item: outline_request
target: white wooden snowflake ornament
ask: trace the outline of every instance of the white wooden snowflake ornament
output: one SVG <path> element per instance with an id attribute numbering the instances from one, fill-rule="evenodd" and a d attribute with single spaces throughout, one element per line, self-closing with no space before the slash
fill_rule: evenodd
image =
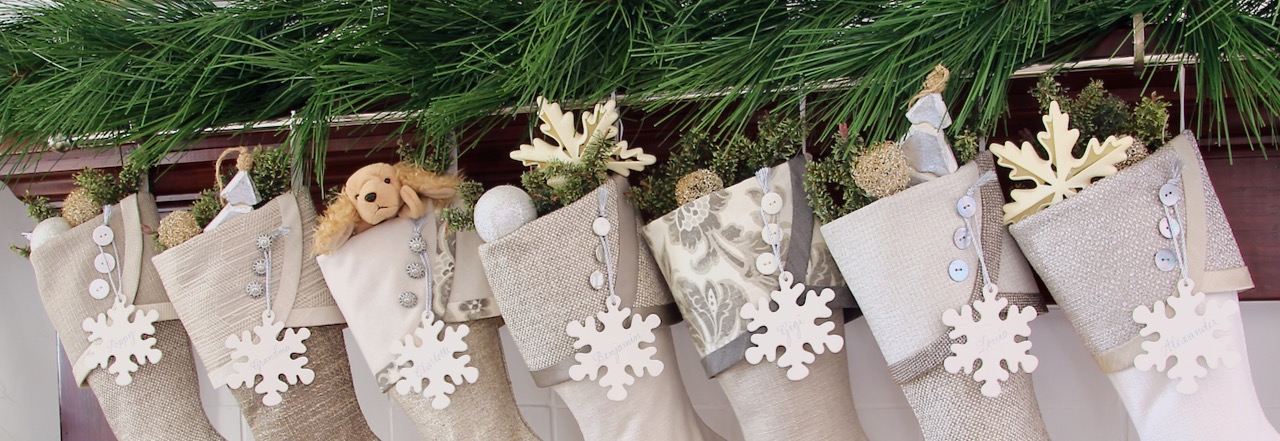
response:
<path id="1" fill-rule="evenodd" d="M 653 332 L 662 324 L 659 315 L 651 314 L 642 318 L 640 314 L 631 315 L 631 308 L 619 308 L 621 300 L 615 296 L 609 296 L 606 311 L 596 313 L 596 317 L 587 317 L 584 322 L 572 321 L 566 325 L 566 334 L 575 338 L 574 349 L 590 346 L 590 351 L 574 354 L 578 363 L 569 368 L 569 377 L 575 381 L 586 379 L 595 380 L 602 367 L 607 372 L 599 378 L 599 385 L 609 388 L 606 396 L 613 401 L 623 401 L 628 395 L 625 386 L 633 385 L 635 377 L 660 375 L 664 368 L 663 362 L 653 358 L 658 348 L 651 346 L 642 348 L 641 343 L 653 343 L 656 338 Z M 630 326 L 624 326 L 624 320 L 631 318 Z M 603 329 L 597 330 L 597 317 Z M 629 367 L 634 376 L 626 372 Z"/>
<path id="2" fill-rule="evenodd" d="M 1009 305 L 1008 299 L 995 297 L 999 289 L 993 284 L 986 284 L 983 289 L 983 298 L 961 307 L 959 311 L 952 309 L 944 311 L 942 319 L 944 324 L 953 328 L 948 335 L 952 339 L 968 337 L 965 343 L 953 343 L 950 348 L 953 354 L 944 360 L 944 368 L 951 373 L 973 373 L 973 379 L 983 383 L 981 391 L 984 396 L 997 397 L 1001 392 L 1001 382 L 1008 380 L 1010 373 L 1016 373 L 1022 370 L 1031 374 L 1038 365 L 1038 359 L 1027 352 L 1033 347 L 1029 340 L 1017 341 L 1016 336 L 1029 337 L 1031 330 L 1028 324 L 1038 315 L 1033 307 L 1027 306 L 1020 309 Z M 1000 313 L 1007 310 L 1007 318 L 1001 320 Z M 974 371 L 974 362 L 980 362 L 980 366 Z M 978 319 L 973 318 L 976 310 Z"/>
<path id="3" fill-rule="evenodd" d="M 1100 142 L 1095 138 L 1090 138 L 1082 157 L 1075 157 L 1072 152 L 1080 136 L 1078 129 L 1069 129 L 1070 115 L 1061 112 L 1059 104 L 1054 100 L 1050 105 L 1048 114 L 1041 117 L 1046 131 L 1039 132 L 1036 137 L 1048 156 L 1047 160 L 1042 158 L 1034 147 L 1028 142 L 1023 142 L 1021 148 L 1008 141 L 1003 144 L 991 144 L 990 150 L 997 158 L 997 164 L 1010 169 L 1009 179 L 1017 181 L 1032 181 L 1036 186 L 1012 190 L 1010 196 L 1012 200 L 1003 206 L 1005 223 L 1014 223 L 1068 197 L 1072 196 L 1096 179 L 1114 175 L 1117 171 L 1115 165 L 1127 159 L 1127 150 L 1135 140 L 1129 136 L 1120 137 L 1110 136 Z"/>
<path id="4" fill-rule="evenodd" d="M 833 353 L 841 352 L 845 340 L 839 335 L 831 334 L 837 324 L 829 321 L 818 324 L 816 320 L 830 317 L 833 311 L 826 305 L 835 298 L 835 292 L 829 288 L 823 289 L 820 293 L 807 289 L 803 283 L 794 283 L 794 275 L 784 270 L 778 277 L 779 289 L 771 292 L 768 298 L 744 305 L 739 312 L 742 319 L 749 320 L 746 330 L 754 332 L 761 327 L 766 327 L 766 332 L 753 334 L 750 339 L 754 346 L 745 351 L 745 359 L 752 364 L 759 364 L 764 358 L 771 362 L 776 361 L 779 367 L 788 368 L 787 377 L 794 382 L 803 379 L 810 373 L 807 365 L 816 361 L 816 356 L 829 350 Z M 804 306 L 798 303 L 802 294 L 805 298 Z M 777 310 L 771 309 L 771 303 L 777 303 Z M 780 356 L 776 355 L 780 348 L 785 352 Z M 807 344 L 813 352 L 804 348 Z"/>
<path id="5" fill-rule="evenodd" d="M 314 371 L 304 367 L 308 361 L 307 357 L 301 356 L 306 350 L 304 342 L 310 335 L 309 329 L 285 329 L 284 323 L 275 321 L 274 313 L 270 310 L 265 310 L 262 315 L 262 325 L 253 327 L 253 336 L 247 331 L 227 337 L 224 344 L 232 353 L 231 373 L 227 378 L 228 386 L 234 389 L 256 384 L 254 391 L 263 395 L 262 401 L 265 406 L 273 406 L 282 403 L 282 394 L 290 386 L 298 383 L 309 384 L 315 379 Z M 301 355 L 294 359 L 293 354 Z"/>
<path id="6" fill-rule="evenodd" d="M 612 99 L 602 104 L 595 105 L 593 112 L 583 111 L 581 117 L 583 131 L 579 132 L 575 124 L 573 112 L 564 112 L 558 104 L 538 96 L 537 102 L 539 107 L 538 117 L 542 122 L 538 129 L 557 143 L 553 144 L 535 137 L 530 144 L 521 145 L 518 150 L 511 152 L 509 156 L 527 166 L 543 166 L 554 162 L 569 163 L 581 162 L 587 146 L 598 140 L 615 140 L 619 133 L 615 124 L 619 118 L 616 102 Z M 629 148 L 627 140 L 619 140 L 609 148 L 609 157 L 605 162 L 607 169 L 626 177 L 633 171 L 640 171 L 656 162 L 656 156 L 646 153 L 640 148 Z"/>
<path id="7" fill-rule="evenodd" d="M 432 407 L 439 410 L 447 408 L 451 402 L 449 394 L 455 392 L 458 385 L 476 383 L 479 375 L 478 369 L 469 365 L 470 355 L 463 355 L 455 357 L 454 353 L 463 353 L 469 348 L 463 338 L 469 334 L 469 327 L 464 324 L 453 327 L 446 327 L 443 321 L 435 320 L 428 307 L 418 327 L 401 341 L 394 341 L 390 354 L 396 356 L 395 363 L 399 368 L 400 379 L 395 384 L 396 391 L 401 395 L 420 392 L 423 397 L 430 398 Z"/>
<path id="8" fill-rule="evenodd" d="M 1186 279 L 1178 282 L 1176 294 L 1164 300 L 1158 301 L 1150 308 L 1143 306 L 1136 307 L 1132 315 L 1136 322 L 1145 325 L 1140 332 L 1143 337 L 1158 333 L 1159 339 L 1140 343 L 1145 352 L 1134 357 L 1134 365 L 1140 370 L 1149 372 L 1152 368 L 1166 373 L 1170 379 L 1179 380 L 1176 388 L 1180 393 L 1189 394 L 1196 392 L 1200 386 L 1195 379 L 1205 377 L 1210 369 L 1215 369 L 1224 365 L 1229 368 L 1238 364 L 1242 358 L 1238 353 L 1227 348 L 1225 344 L 1229 311 L 1223 308 L 1221 303 L 1209 302 L 1203 292 L 1193 292 L 1194 283 Z M 1168 359 L 1172 357 L 1176 359 L 1174 365 L 1166 370 Z M 1202 358 L 1206 361 L 1207 369 L 1197 361 Z M 1173 313 L 1167 314 L 1166 303 Z"/>
<path id="9" fill-rule="evenodd" d="M 155 334 L 154 324 L 159 318 L 159 311 L 152 310 L 146 311 L 136 310 L 135 305 L 126 305 L 122 297 L 117 297 L 113 305 L 105 314 L 99 313 L 96 318 L 86 318 L 82 324 L 83 330 L 90 333 L 88 337 L 90 344 L 85 353 L 88 360 L 116 375 L 115 382 L 122 387 L 132 383 L 132 373 L 137 371 L 140 365 L 149 363 L 154 364 L 162 359 L 162 351 L 153 347 L 158 340 L 147 336 Z"/>

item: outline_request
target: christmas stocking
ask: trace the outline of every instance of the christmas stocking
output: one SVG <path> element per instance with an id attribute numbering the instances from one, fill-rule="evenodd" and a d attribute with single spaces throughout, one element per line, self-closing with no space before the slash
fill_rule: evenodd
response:
<path id="1" fill-rule="evenodd" d="M 344 321 L 310 252 L 316 214 L 307 196 L 289 191 L 257 209 L 224 222 L 213 231 L 207 231 L 156 256 L 153 260 L 214 386 L 230 386 L 255 437 L 258 441 L 308 439 L 375 439 L 357 405 L 343 335 Z"/>
<path id="2" fill-rule="evenodd" d="M 803 188 L 806 159 L 802 156 L 766 170 L 764 188 L 758 178 L 749 179 L 725 189 L 695 199 L 647 225 L 642 231 L 686 321 L 707 375 L 716 379 L 726 392 L 747 440 L 818 439 L 831 438 L 855 440 L 866 439 L 856 414 L 850 388 L 847 357 L 842 353 L 844 322 L 857 316 L 852 299 L 816 227 Z M 822 338 L 777 340 L 767 336 L 784 325 L 772 325 L 763 316 L 754 320 L 743 317 L 744 306 L 757 311 L 774 308 L 784 313 L 788 307 L 804 314 L 797 324 L 816 332 Z M 784 271 L 790 276 L 790 286 L 780 286 L 779 278 Z M 771 359 L 779 347 L 785 352 L 776 362 Z M 791 295 L 784 299 L 770 298 L 774 295 Z M 769 361 L 751 353 L 760 351 Z M 772 238 L 765 235 L 766 230 L 777 234 Z M 807 346 L 819 349 L 815 356 Z M 775 259 L 774 243 L 780 255 Z"/>
<path id="3" fill-rule="evenodd" d="M 685 440 L 720 439 L 698 418 L 683 387 L 668 326 L 679 320 L 679 313 L 664 285 L 648 249 L 639 238 L 637 212 L 624 196 L 628 188 L 624 179 L 616 178 L 578 200 L 479 247 L 481 261 L 514 341 L 539 387 L 550 387 L 568 404 L 586 439 L 635 440 L 676 439 Z"/>
<path id="4" fill-rule="evenodd" d="M 1236 292 L 1253 286 L 1192 135 L 1188 131 L 1132 166 L 1088 186 L 1079 193 L 1012 224 L 1010 230 L 1103 371 L 1108 375 L 1125 405 L 1142 440 L 1200 440 L 1207 439 L 1276 440 L 1280 438 L 1263 413 L 1252 380 Z"/>
<path id="5" fill-rule="evenodd" d="M 422 439 L 475 440 L 537 440 L 516 406 L 497 330 L 503 324 L 478 259 L 477 248 L 482 242 L 474 231 L 453 232 L 432 213 L 418 221 L 401 218 L 387 220 L 351 238 L 337 250 L 316 257 L 320 268 L 359 345 L 369 368 L 385 393 L 389 393 L 411 418 Z M 423 315 L 430 300 L 432 321 L 424 324 Z M 428 332 L 422 327 L 438 322 L 438 328 Z M 429 358 L 443 354 L 442 360 Z"/>
<path id="6" fill-rule="evenodd" d="M 167 439 L 222 440 L 206 417 L 199 396 L 199 386 L 187 336 L 151 263 L 156 247 L 150 232 L 159 224 L 154 197 L 144 190 L 104 209 L 102 214 L 33 247 L 31 255 L 41 299 L 65 349 L 78 385 L 88 384 L 94 392 L 116 437 L 122 441 Z M 66 225 L 62 217 L 44 221 Z M 129 342 L 123 347 L 107 343 Z"/>
<path id="7" fill-rule="evenodd" d="M 926 440 L 987 439 L 1048 440 L 1028 371 L 1035 369 L 1035 358 L 1027 354 L 1029 329 L 1025 324 L 1043 309 L 1029 268 L 1000 223 L 1002 195 L 992 173 L 991 155 L 983 152 L 976 161 L 949 173 L 874 202 L 820 228 L 888 363 L 891 376 L 900 385 L 916 415 Z"/>

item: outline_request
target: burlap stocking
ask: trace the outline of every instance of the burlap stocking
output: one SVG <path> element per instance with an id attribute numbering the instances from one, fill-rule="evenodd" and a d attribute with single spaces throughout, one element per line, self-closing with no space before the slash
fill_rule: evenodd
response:
<path id="1" fill-rule="evenodd" d="M 744 304 L 766 299 L 771 291 L 778 290 L 778 275 L 763 275 L 755 268 L 756 256 L 772 251 L 762 238 L 761 203 L 764 192 L 756 178 L 752 178 L 690 202 L 647 225 L 642 231 L 688 324 L 707 376 L 715 378 L 726 392 L 747 440 L 818 439 L 862 440 L 866 438 L 856 414 L 850 387 L 847 358 L 843 352 L 818 355 L 807 377 L 799 381 L 788 380 L 785 369 L 767 361 L 754 365 L 743 360 L 752 334 L 739 314 Z M 812 289 L 834 288 L 839 294 L 830 304 L 838 333 L 843 336 L 844 308 L 853 306 L 853 299 L 845 286 L 820 234 L 815 228 L 813 214 L 803 191 L 806 158 L 800 157 L 772 168 L 769 189 L 782 197 L 783 210 L 778 213 L 778 224 L 783 228 L 782 257 L 784 268 Z M 848 318 L 852 319 L 856 310 L 850 310 Z"/>
<path id="2" fill-rule="evenodd" d="M 1074 196 L 1012 225 L 1009 229 L 1084 342 L 1121 397 L 1138 432 L 1143 440 L 1202 440 L 1206 439 L 1279 440 L 1280 436 L 1263 415 L 1251 376 L 1236 292 L 1253 286 L 1192 135 L 1188 132 L 1176 138 L 1144 160 L 1090 186 Z M 1158 226 L 1167 214 L 1157 194 L 1166 183 L 1181 187 L 1182 196 L 1176 205 L 1185 233 L 1188 276 L 1194 283 L 1194 291 L 1207 293 L 1207 303 L 1220 305 L 1224 311 L 1215 334 L 1226 334 L 1218 344 L 1242 357 L 1236 367 L 1211 369 L 1206 376 L 1194 380 L 1200 387 L 1192 394 L 1177 392 L 1177 382 L 1163 372 L 1138 370 L 1133 359 L 1146 350 L 1140 344 L 1158 336 L 1140 337 L 1141 326 L 1132 318 L 1136 307 L 1152 308 L 1155 302 L 1173 295 L 1182 272 L 1175 265 L 1162 268 L 1156 261 L 1159 255 L 1173 255 L 1174 241 L 1162 235 Z"/>
<path id="3" fill-rule="evenodd" d="M 270 310 L 288 328 L 308 327 L 312 334 L 305 342 L 307 367 L 316 374 L 312 384 L 293 384 L 282 394 L 283 402 L 273 406 L 262 405 L 263 395 L 246 388 L 232 390 L 257 441 L 311 439 L 376 439 L 357 406 L 342 334 L 344 320 L 327 289 L 319 269 L 309 252 L 316 216 L 307 196 L 288 192 L 260 208 L 226 222 L 213 231 L 207 231 L 154 257 L 153 261 L 215 388 L 227 385 L 232 363 L 231 350 L 225 346 L 226 339 L 261 325 L 268 298 L 247 296 L 246 287 L 253 282 L 264 283 L 270 291 Z M 257 241 L 264 235 L 276 235 L 270 245 L 269 279 L 252 271 L 256 261 L 264 258 Z"/>
<path id="4" fill-rule="evenodd" d="M 451 396 L 452 402 L 448 408 L 442 411 L 433 409 L 428 399 L 417 394 L 403 395 L 391 391 L 393 399 L 403 408 L 413 421 L 422 439 L 459 440 L 527 440 L 534 441 L 538 439 L 521 415 L 516 404 L 503 354 L 498 330 L 503 321 L 497 317 L 467 322 L 470 329 L 467 354 L 472 356 L 470 365 L 478 368 L 481 381 L 460 388 Z"/>
<path id="5" fill-rule="evenodd" d="M 154 239 L 143 228 L 153 231 L 159 224 L 153 196 L 144 191 L 128 197 L 110 209 L 111 215 L 107 224 L 113 230 L 122 274 L 121 293 L 140 310 L 157 310 L 161 321 L 155 324 L 155 345 L 163 354 L 159 363 L 142 365 L 132 375 L 132 383 L 126 386 L 116 385 L 116 377 L 83 357 L 90 344 L 82 327 L 83 320 L 104 312 L 112 306 L 113 294 L 99 301 L 89 296 L 90 281 L 104 276 L 95 269 L 94 258 L 101 252 L 92 237 L 94 229 L 102 225 L 104 216 L 99 216 L 51 239 L 31 254 L 41 299 L 71 362 L 78 383 L 92 388 L 116 437 L 123 441 L 168 439 L 221 440 L 205 415 L 199 396 L 199 387 L 187 337 L 150 260 L 155 251 Z"/>
<path id="6" fill-rule="evenodd" d="M 463 440 L 533 440 L 537 439 L 522 417 L 514 399 L 498 332 L 502 320 L 478 261 L 477 248 L 481 239 L 473 232 L 449 233 L 445 224 L 430 214 L 423 221 L 417 235 L 422 238 L 430 273 L 414 279 L 406 268 L 423 260 L 408 246 L 415 233 L 415 222 L 407 219 L 391 219 L 353 237 L 334 252 L 316 257 L 318 264 L 361 349 L 369 369 L 379 379 L 379 384 L 406 412 L 424 439 Z M 454 327 L 464 323 L 469 329 L 466 351 L 451 356 L 470 356 L 469 365 L 480 370 L 476 382 L 458 385 L 456 391 L 449 394 L 450 404 L 444 409 L 433 409 L 430 398 L 419 393 L 399 394 L 393 387 L 400 374 L 391 349 L 419 326 L 425 305 L 425 282 L 432 282 L 432 305 L 435 316 Z M 403 292 L 411 296 L 412 303 L 400 303 Z"/>
<path id="7" fill-rule="evenodd" d="M 943 312 L 969 303 L 980 294 L 983 280 L 975 244 L 956 243 L 956 230 L 965 225 L 957 210 L 957 202 L 978 180 L 981 173 L 992 169 L 992 157 L 984 151 L 977 160 L 948 175 L 912 187 L 898 194 L 879 200 L 822 227 L 823 234 L 890 367 L 891 376 L 898 382 L 918 419 L 927 440 L 1048 440 L 1029 374 L 1016 372 L 1001 384 L 1002 392 L 996 397 L 983 396 L 972 374 L 948 373 L 942 362 L 951 353 L 947 327 L 942 320 Z M 976 188 L 973 198 L 978 199 L 974 226 L 993 282 L 999 286 L 999 296 L 1020 307 L 1031 305 L 1044 312 L 1029 267 L 1000 222 L 1003 199 L 995 182 Z M 958 266 L 968 267 L 969 274 L 957 281 L 948 272 Z"/>
<path id="8" fill-rule="evenodd" d="M 604 262 L 596 257 L 600 241 L 591 227 L 601 210 L 596 191 L 561 209 L 530 222 L 510 234 L 480 247 L 480 256 L 489 281 L 515 343 L 539 387 L 552 387 L 570 407 L 587 439 L 630 440 L 693 440 L 720 439 L 698 418 L 683 387 L 667 327 L 680 319 L 647 248 L 639 238 L 637 213 L 625 197 L 626 181 L 618 177 L 601 187 L 609 192 L 604 208 L 610 222 L 608 259 L 616 269 L 616 291 L 623 307 L 631 308 L 631 314 L 658 314 L 663 326 L 654 331 L 656 341 L 646 345 L 658 349 L 654 357 L 666 365 L 660 375 L 635 378 L 624 401 L 611 401 L 605 396 L 608 389 L 591 380 L 571 381 L 567 370 L 576 363 L 574 340 L 565 333 L 567 323 L 582 320 L 604 310 L 609 288 L 597 290 L 588 282 L 590 273 L 607 269 Z"/>

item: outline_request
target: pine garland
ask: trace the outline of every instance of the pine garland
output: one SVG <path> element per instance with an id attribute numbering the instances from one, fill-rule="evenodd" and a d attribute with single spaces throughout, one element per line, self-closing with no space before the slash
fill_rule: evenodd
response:
<path id="1" fill-rule="evenodd" d="M 49 139 L 67 139 L 55 144 L 98 149 L 136 141 L 142 163 L 157 163 L 164 155 L 208 134 L 206 128 L 295 116 L 287 141 L 294 163 L 311 176 L 322 176 L 329 124 L 337 116 L 376 111 L 402 111 L 425 143 L 468 130 L 483 132 L 497 123 L 494 113 L 509 115 L 542 94 L 565 103 L 584 102 L 612 92 L 624 93 L 647 111 L 698 107 L 684 126 L 727 133 L 742 132 L 762 109 L 794 110 L 806 99 L 812 122 L 846 121 L 868 139 L 884 139 L 906 128 L 900 116 L 920 77 L 939 61 L 953 69 L 953 85 L 946 93 L 958 126 L 987 131 L 1006 113 L 1009 75 L 1028 64 L 1065 62 L 1141 13 L 1150 31 L 1149 54 L 1187 54 L 1196 59 L 1195 84 L 1219 135 L 1224 135 L 1228 105 L 1240 112 L 1249 139 L 1260 139 L 1271 115 L 1280 114 L 1280 77 L 1274 74 L 1274 56 L 1280 48 L 1276 2 L 1206 2 L 1202 0 L 1027 0 L 861 2 L 848 0 L 587 2 L 559 0 L 537 2 L 392 0 L 320 2 L 302 0 L 212 1 L 71 0 L 15 7 L 0 27 L 0 119 L 7 142 L 2 153 L 28 159 L 49 149 Z"/>

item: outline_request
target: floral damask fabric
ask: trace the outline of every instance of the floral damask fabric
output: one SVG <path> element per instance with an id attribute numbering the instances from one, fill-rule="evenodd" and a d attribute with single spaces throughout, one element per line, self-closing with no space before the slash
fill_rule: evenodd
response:
<path id="1" fill-rule="evenodd" d="M 644 227 L 643 232 L 672 291 L 683 316 L 688 321 L 695 346 L 704 358 L 746 333 L 746 322 L 739 317 L 741 306 L 767 296 L 777 285 L 777 275 L 763 275 L 756 267 L 756 257 L 773 250 L 762 238 L 764 223 L 760 215 L 760 201 L 765 192 L 754 177 L 687 203 Z M 793 185 L 793 164 L 789 162 L 773 167 L 768 187 L 783 198 L 784 209 L 778 214 L 778 224 L 783 229 L 782 257 L 785 262 L 791 250 L 794 204 L 806 204 L 803 189 Z M 804 245 L 812 250 L 803 283 L 822 286 L 843 284 L 838 271 L 815 227 L 812 236 Z M 796 272 L 792 267 L 785 270 Z"/>

